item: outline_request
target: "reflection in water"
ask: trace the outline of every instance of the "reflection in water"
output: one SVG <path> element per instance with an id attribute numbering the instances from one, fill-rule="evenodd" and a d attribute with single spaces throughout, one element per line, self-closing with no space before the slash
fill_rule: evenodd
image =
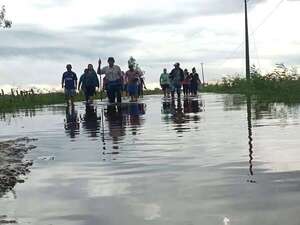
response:
<path id="1" fill-rule="evenodd" d="M 256 183 L 256 182 L 253 178 L 254 174 L 253 169 L 253 138 L 252 125 L 252 121 L 251 104 L 251 96 L 247 96 L 247 113 L 248 131 L 248 135 L 249 153 L 249 173 L 250 179 L 249 177 L 248 182 L 252 183 Z"/>
<path id="2" fill-rule="evenodd" d="M 66 107 L 66 116 L 64 125 L 66 133 L 72 138 L 75 138 L 79 133 L 79 121 L 78 114 L 74 107 L 75 106 L 69 107 L 70 106 Z"/>
<path id="3" fill-rule="evenodd" d="M 186 98 L 183 102 L 183 106 L 182 108 L 182 103 L 180 99 L 177 99 L 176 103 L 175 100 L 167 101 L 163 101 L 162 104 L 162 109 L 161 111 L 163 115 L 163 120 L 168 123 L 172 123 L 174 126 L 174 130 L 178 133 L 182 133 L 190 130 L 191 128 L 187 127 L 186 125 L 191 122 L 197 123 L 201 119 L 198 113 L 203 111 L 203 104 L 201 100 L 196 99 L 192 99 Z"/>
<path id="4" fill-rule="evenodd" d="M 107 123 L 107 129 L 103 120 L 102 122 L 102 130 L 101 135 L 102 133 L 103 151 L 103 155 L 115 155 L 119 154 L 119 145 L 125 137 L 126 133 L 126 126 L 130 129 L 132 135 L 137 135 L 138 129 L 144 124 L 144 120 L 140 117 L 145 114 L 145 110 L 146 106 L 145 104 L 133 103 L 127 104 L 125 103 L 119 106 L 115 105 L 108 105 L 106 109 L 101 113 L 105 116 Z M 108 144 L 107 141 L 112 141 L 112 150 L 107 149 Z M 108 136 L 106 139 L 105 133 L 106 129 L 108 132 Z"/>
<path id="5" fill-rule="evenodd" d="M 255 120 L 255 108 L 256 100 L 250 99 L 241 106 L 241 111 L 224 111 L 223 95 L 202 94 L 208 108 L 207 112 L 202 112 L 201 101 L 161 102 L 161 96 L 146 97 L 147 108 L 129 104 L 121 107 L 107 107 L 104 102 L 97 102 L 97 115 L 101 117 L 99 133 L 97 138 L 88 138 L 89 132 L 81 127 L 80 136 L 76 135 L 78 142 L 66 142 L 70 135 L 61 135 L 61 131 L 65 132 L 62 124 L 65 118 L 65 106 L 61 106 L 55 115 L 50 111 L 38 111 L 35 119 L 26 118 L 12 120 L 11 126 L 4 125 L 1 130 L 4 135 L 27 135 L 39 138 L 37 151 L 31 153 L 25 158 L 39 159 L 39 155 L 49 152 L 59 160 L 48 161 L 40 160 L 35 164 L 33 173 L 25 180 L 26 184 L 16 186 L 17 199 L 0 199 L 0 225 L 3 214 L 13 218 L 20 224 L 72 224 L 76 223 L 94 225 L 100 224 L 113 225 L 121 223 L 125 225 L 137 224 L 141 225 L 158 224 L 170 225 L 179 224 L 223 224 L 223 218 L 227 217 L 235 224 L 251 225 L 256 224 L 271 225 L 275 224 L 294 225 L 299 224 L 298 216 L 300 201 L 299 131 L 300 113 L 296 120 L 291 117 L 292 106 L 287 110 L 289 119 L 286 127 L 278 126 L 279 119 L 266 111 L 261 120 Z M 190 128 L 190 132 L 181 134 L 182 138 L 178 138 L 178 133 L 173 129 L 178 125 L 174 122 L 184 121 L 183 128 Z M 78 115 L 82 115 L 82 122 L 87 110 L 83 104 L 77 104 Z M 32 131 L 19 129 L 21 125 L 34 124 Z M 195 116 L 201 117 L 201 122 L 193 122 Z M 101 135 L 106 148 L 102 150 Z M 132 126 L 136 131 L 136 135 L 132 134 Z M 112 146 L 119 146 L 121 149 L 113 149 Z M 260 185 L 249 183 L 254 180 Z M 5 197 L 11 195 L 10 189 Z M 146 110 L 148 116 L 142 116 Z M 194 130 L 197 126 L 202 129 Z M 63 142 L 63 149 L 59 148 Z M 183 117 L 175 120 L 174 117 Z"/>
<path id="6" fill-rule="evenodd" d="M 98 135 L 100 132 L 100 125 L 101 117 L 97 115 L 97 107 L 92 104 L 86 104 L 85 111 L 85 115 L 84 113 L 83 117 L 81 116 L 82 125 L 83 129 L 87 131 L 88 132 L 90 136 L 88 137 L 94 137 L 92 138 L 98 137 Z"/>
<path id="7" fill-rule="evenodd" d="M 32 118 L 36 116 L 36 109 L 34 108 L 30 109 L 16 110 L 15 111 L 8 113 L 7 113 L 3 111 L 0 112 L 0 121 L 4 121 L 10 124 L 12 119 L 14 118 L 21 117 L 27 117 Z"/>

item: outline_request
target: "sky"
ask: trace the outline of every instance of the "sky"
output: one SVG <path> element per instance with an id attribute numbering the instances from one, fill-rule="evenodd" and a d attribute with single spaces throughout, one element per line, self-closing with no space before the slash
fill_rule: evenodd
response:
<path id="1" fill-rule="evenodd" d="M 205 80 L 212 82 L 221 79 L 224 75 L 244 74 L 244 21 L 243 0 L 161 0 L 157 1 L 149 0 L 112 0 L 108 1 L 100 0 L 0 0 L 0 5 L 6 5 L 7 11 L 7 18 L 13 21 L 12 29 L 0 29 L 0 87 L 8 88 L 12 86 L 22 88 L 35 87 L 48 88 L 58 88 L 66 63 L 70 63 L 79 77 L 88 63 L 92 63 L 96 68 L 99 56 L 105 65 L 108 56 L 115 56 L 116 62 L 123 70 L 127 70 L 127 62 L 130 56 L 134 57 L 145 72 L 146 81 L 150 88 L 158 86 L 158 80 L 163 68 L 171 70 L 175 62 L 180 62 L 182 68 L 190 69 L 195 66 L 201 74 L 201 62 L 204 63 Z M 300 0 L 249 0 L 249 13 L 251 64 L 255 64 L 264 74 L 273 70 L 275 63 L 284 63 L 288 66 L 298 67 L 300 63 L 300 30 L 297 23 L 300 19 Z"/>

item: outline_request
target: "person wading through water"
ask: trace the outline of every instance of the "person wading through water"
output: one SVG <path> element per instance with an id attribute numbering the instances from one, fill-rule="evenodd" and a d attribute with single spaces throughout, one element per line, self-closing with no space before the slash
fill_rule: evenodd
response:
<path id="1" fill-rule="evenodd" d="M 131 98 L 130 102 L 134 102 L 138 100 L 138 91 L 139 79 L 140 77 L 138 71 L 137 72 L 134 68 L 134 65 L 130 64 L 128 65 L 129 69 L 126 73 L 126 77 L 127 83 L 128 93 Z"/>
<path id="2" fill-rule="evenodd" d="M 193 96 L 197 96 L 198 91 L 201 84 L 201 81 L 199 77 L 198 73 L 197 73 L 195 68 L 192 69 L 191 80 L 191 92 Z"/>
<path id="3" fill-rule="evenodd" d="M 163 91 L 164 95 L 164 97 L 168 97 L 169 93 L 170 85 L 170 80 L 168 72 L 167 74 L 167 70 L 166 67 L 163 71 L 163 72 L 160 77 L 160 85 Z"/>
<path id="4" fill-rule="evenodd" d="M 176 91 L 177 94 L 177 97 L 180 98 L 181 92 L 182 81 L 184 80 L 184 71 L 180 68 L 180 64 L 179 63 L 175 63 L 174 66 L 175 68 L 171 71 L 170 75 L 171 91 L 171 95 L 173 99 Z"/>
<path id="5" fill-rule="evenodd" d="M 113 57 L 109 57 L 107 63 L 108 61 L 108 66 L 104 67 L 101 70 L 101 59 L 99 59 L 97 72 L 100 76 L 100 80 L 103 73 L 105 82 L 104 86 L 107 91 L 108 98 L 110 103 L 115 103 L 116 98 L 117 98 L 117 102 L 120 103 L 122 102 L 122 74 L 121 70 L 119 66 L 115 65 L 115 61 Z"/>
<path id="6" fill-rule="evenodd" d="M 62 88 L 64 88 L 65 97 L 68 105 L 69 105 L 70 100 L 72 105 L 74 104 L 74 98 L 76 94 L 77 84 L 77 78 L 76 73 L 73 72 L 71 64 L 68 64 L 66 67 L 67 71 L 63 73 L 62 80 Z"/>
<path id="7" fill-rule="evenodd" d="M 80 89 L 80 86 L 83 91 L 84 91 L 86 102 L 87 103 L 89 102 L 96 93 L 96 88 L 98 88 L 100 87 L 99 80 L 95 71 L 92 64 L 88 64 L 88 69 L 86 69 L 84 74 L 81 76 L 78 89 Z"/>
<path id="8" fill-rule="evenodd" d="M 191 78 L 190 74 L 186 68 L 184 71 L 184 79 L 182 83 L 183 85 L 183 92 L 185 97 L 188 97 L 190 92 L 190 82 Z"/>

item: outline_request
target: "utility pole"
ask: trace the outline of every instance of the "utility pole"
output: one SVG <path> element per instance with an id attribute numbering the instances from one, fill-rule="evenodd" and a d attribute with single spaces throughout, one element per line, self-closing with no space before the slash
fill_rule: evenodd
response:
<path id="1" fill-rule="evenodd" d="M 249 39 L 248 22 L 248 13 L 247 4 L 247 0 L 244 0 L 245 8 L 245 44 L 246 60 L 246 78 L 248 82 L 250 79 L 250 58 L 249 43 Z"/>
<path id="2" fill-rule="evenodd" d="M 202 74 L 202 78 L 203 86 L 205 86 L 204 72 L 204 68 L 203 67 L 204 63 L 201 63 Z"/>

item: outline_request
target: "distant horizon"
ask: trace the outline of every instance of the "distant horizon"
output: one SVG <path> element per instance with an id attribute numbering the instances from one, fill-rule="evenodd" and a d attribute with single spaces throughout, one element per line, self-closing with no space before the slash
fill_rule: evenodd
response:
<path id="1" fill-rule="evenodd" d="M 19 87 L 36 86 L 41 87 L 45 86 L 54 87 L 59 86 L 61 77 L 67 63 L 71 63 L 76 73 L 79 77 L 88 63 L 92 63 L 96 68 L 98 58 L 101 57 L 104 66 L 108 56 L 115 56 L 117 65 L 126 71 L 128 58 L 132 55 L 146 72 L 146 80 L 148 84 L 158 87 L 158 80 L 163 68 L 172 69 L 175 62 L 180 61 L 182 69 L 195 67 L 201 75 L 201 63 L 204 63 L 206 81 L 214 82 L 221 79 L 224 75 L 245 74 L 244 31 L 244 10 L 243 1 L 237 0 L 230 0 L 225 3 L 221 0 L 162 0 L 159 5 L 146 0 L 132 0 L 125 2 L 112 0 L 108 3 L 102 1 L 90 0 L 88 4 L 78 0 L 66 0 L 62 1 L 50 0 L 40 2 L 33 0 L 24 1 L 12 0 L 0 0 L 0 5 L 6 5 L 8 19 L 13 21 L 12 29 L 0 29 L 0 85 Z M 250 42 L 251 65 L 255 64 L 263 73 L 271 72 L 276 63 L 284 63 L 288 66 L 299 67 L 300 33 L 295 27 L 299 17 L 300 1 L 296 0 L 251 0 L 249 4 Z M 117 3 L 118 11 L 114 10 Z M 101 14 L 97 11 L 101 7 Z"/>

